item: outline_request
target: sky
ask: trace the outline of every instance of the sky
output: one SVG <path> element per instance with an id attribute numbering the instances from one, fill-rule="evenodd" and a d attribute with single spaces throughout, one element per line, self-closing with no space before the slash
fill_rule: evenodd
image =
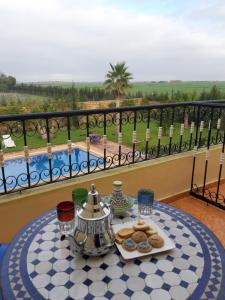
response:
<path id="1" fill-rule="evenodd" d="M 225 80 L 225 0 L 84 0 L 0 0 L 0 72 L 15 76 L 19 82 L 52 81 L 88 82 L 103 81 L 106 73 L 109 69 L 109 63 L 114 63 L 125 61 L 135 81 L 168 80 Z"/>

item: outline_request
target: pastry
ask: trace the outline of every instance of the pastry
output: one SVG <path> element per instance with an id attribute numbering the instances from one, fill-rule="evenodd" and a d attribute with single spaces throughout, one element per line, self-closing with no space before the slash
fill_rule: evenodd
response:
<path id="1" fill-rule="evenodd" d="M 122 246 L 125 250 L 130 251 L 134 251 L 136 249 L 137 245 L 131 238 L 129 238 L 123 241 Z"/>
<path id="2" fill-rule="evenodd" d="M 148 240 L 152 247 L 156 248 L 160 248 L 164 245 L 164 241 L 162 237 L 161 237 L 157 234 L 155 234 L 151 236 L 148 239 Z"/>
<path id="3" fill-rule="evenodd" d="M 123 244 L 121 243 L 125 240 L 119 236 L 117 232 L 116 234 L 114 234 L 115 239 L 116 243 L 121 244 Z"/>
<path id="4" fill-rule="evenodd" d="M 152 246 L 150 245 L 148 241 L 143 241 L 139 243 L 138 242 L 137 249 L 138 251 L 142 253 L 146 253 L 151 251 L 152 250 Z"/>
<path id="5" fill-rule="evenodd" d="M 135 222 L 133 226 L 133 229 L 136 231 L 140 231 L 138 230 L 145 231 L 146 231 L 150 229 L 150 226 L 143 221 L 144 220 L 140 220 L 136 222 Z"/>
<path id="6" fill-rule="evenodd" d="M 146 236 L 150 236 L 158 233 L 157 232 L 155 229 L 150 228 L 150 229 L 144 232 L 148 235 Z"/>
<path id="7" fill-rule="evenodd" d="M 148 240 L 147 239 L 147 236 L 145 232 L 141 231 L 136 231 L 132 234 L 131 238 L 137 243 L 144 241 Z"/>
<path id="8" fill-rule="evenodd" d="M 121 238 L 126 239 L 130 237 L 134 232 L 135 231 L 131 228 L 123 228 L 121 229 L 116 233 L 121 237 Z"/>

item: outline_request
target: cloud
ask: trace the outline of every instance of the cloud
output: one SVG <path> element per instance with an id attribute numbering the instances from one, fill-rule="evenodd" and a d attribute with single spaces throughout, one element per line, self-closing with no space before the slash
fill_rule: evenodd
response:
<path id="1" fill-rule="evenodd" d="M 135 80 L 167 80 L 172 79 L 195 80 L 224 80 L 225 58 L 224 16 L 225 6 L 222 1 L 199 0 L 197 6 L 189 5 L 183 13 L 178 9 L 168 15 L 165 10 L 161 14 L 148 11 L 133 10 L 138 1 L 132 1 L 132 10 L 122 7 L 116 2 L 112 5 L 109 1 L 99 0 L 91 1 L 61 0 L 41 0 L 37 1 L 19 0 L 0 0 L 0 69 L 6 73 L 13 74 L 21 81 L 59 80 L 76 81 L 102 81 L 109 66 L 109 62 L 126 61 Z M 216 32 L 212 33 L 212 26 Z"/>

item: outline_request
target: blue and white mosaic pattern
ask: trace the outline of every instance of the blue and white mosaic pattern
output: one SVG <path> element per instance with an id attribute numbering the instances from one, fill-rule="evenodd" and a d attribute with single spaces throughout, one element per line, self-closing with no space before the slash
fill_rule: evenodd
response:
<path id="1" fill-rule="evenodd" d="M 204 225 L 193 218 L 177 209 L 162 203 L 156 203 L 152 218 L 168 235 L 176 243 L 176 249 L 169 252 L 128 261 L 124 261 L 115 247 L 109 253 L 101 257 L 72 257 L 67 241 L 60 242 L 55 210 L 51 211 L 37 219 L 20 233 L 9 248 L 4 260 L 1 272 L 1 282 L 5 299 L 58 299 L 83 299 L 88 300 L 95 299 L 101 300 L 105 299 L 160 300 L 182 300 L 186 299 L 195 300 L 216 299 L 225 300 L 225 252 L 216 238 Z M 128 215 L 124 218 L 113 219 L 115 223 L 133 220 L 137 217 L 136 208 L 130 210 Z"/>

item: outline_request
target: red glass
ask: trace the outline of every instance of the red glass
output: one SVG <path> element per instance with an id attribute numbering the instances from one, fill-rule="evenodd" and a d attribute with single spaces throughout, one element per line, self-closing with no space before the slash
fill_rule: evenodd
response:
<path id="1" fill-rule="evenodd" d="M 57 216 L 59 221 L 64 222 L 68 222 L 73 220 L 75 215 L 75 212 L 74 203 L 70 201 L 63 201 L 65 202 L 60 202 L 57 206 Z"/>

